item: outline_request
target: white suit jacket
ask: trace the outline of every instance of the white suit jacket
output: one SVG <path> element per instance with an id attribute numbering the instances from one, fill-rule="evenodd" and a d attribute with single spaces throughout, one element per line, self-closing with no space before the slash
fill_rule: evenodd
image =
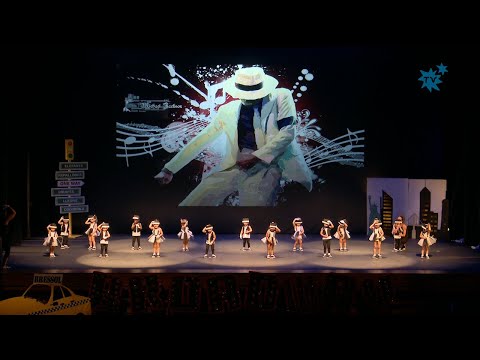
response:
<path id="1" fill-rule="evenodd" d="M 268 165 L 275 160 L 282 171 L 282 177 L 287 180 L 292 180 L 300 183 L 311 192 L 312 186 L 312 174 L 306 163 L 300 148 L 295 139 L 295 129 L 296 109 L 291 93 L 288 89 L 277 88 L 263 102 L 260 117 L 254 117 L 254 127 L 257 150 L 252 153 Z M 221 134 L 226 134 L 226 147 L 223 159 L 210 174 L 230 168 L 236 164 L 238 152 L 238 122 L 241 105 L 241 101 L 237 100 L 220 107 L 217 114 L 210 124 L 206 127 L 166 164 L 165 168 L 175 173 L 184 167 Z M 277 121 L 288 117 L 293 117 L 293 123 L 278 130 Z"/>

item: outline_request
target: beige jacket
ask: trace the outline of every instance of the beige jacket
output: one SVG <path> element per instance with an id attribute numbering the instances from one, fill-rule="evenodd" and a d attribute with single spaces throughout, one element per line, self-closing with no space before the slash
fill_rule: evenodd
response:
<path id="1" fill-rule="evenodd" d="M 277 162 L 284 179 L 298 182 L 311 191 L 312 187 L 312 174 L 306 163 L 300 148 L 295 139 L 295 130 L 296 108 L 291 94 L 288 89 L 279 88 L 274 90 L 263 102 L 260 116 L 254 117 L 254 126 L 257 149 L 253 154 L 267 164 Z M 173 173 L 177 172 L 191 161 L 212 142 L 222 134 L 226 135 L 226 146 L 223 159 L 210 174 L 227 169 L 235 165 L 239 151 L 237 126 L 240 112 L 241 100 L 235 100 L 221 107 L 212 122 L 206 127 L 166 164 L 165 168 Z M 278 130 L 277 121 L 290 116 L 294 118 L 293 124 Z"/>

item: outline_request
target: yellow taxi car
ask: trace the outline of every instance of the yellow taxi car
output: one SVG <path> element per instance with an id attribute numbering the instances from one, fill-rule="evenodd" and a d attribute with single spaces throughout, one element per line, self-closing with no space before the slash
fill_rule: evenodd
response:
<path id="1" fill-rule="evenodd" d="M 60 283 L 62 275 L 43 275 L 35 274 L 33 284 L 29 286 L 22 296 L 7 299 L 0 302 L 0 315 L 91 315 L 91 302 L 90 298 L 78 295 L 68 288 Z"/>

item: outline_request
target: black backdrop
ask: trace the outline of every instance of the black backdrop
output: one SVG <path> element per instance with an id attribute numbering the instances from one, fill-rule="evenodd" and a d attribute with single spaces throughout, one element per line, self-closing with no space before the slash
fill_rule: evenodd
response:
<path id="1" fill-rule="evenodd" d="M 471 164 L 468 159 L 475 134 L 466 124 L 477 115 L 471 78 L 474 65 L 470 47 L 465 45 L 335 46 L 320 48 L 251 48 L 233 49 L 177 48 L 108 48 L 77 46 L 28 45 L 11 47 L 3 64 L 5 74 L 2 131 L 2 178 L 0 200 L 5 199 L 17 209 L 19 215 L 16 224 L 17 239 L 27 234 L 27 162 L 30 162 L 30 222 L 32 236 L 43 236 L 45 226 L 60 217 L 49 190 L 55 186 L 54 173 L 64 156 L 64 138 L 75 139 L 75 160 L 90 162 L 83 190 L 91 210 L 103 221 L 110 221 L 113 232 L 126 233 L 132 213 L 139 212 L 145 220 L 159 217 L 166 232 L 177 232 L 179 216 L 188 216 L 195 231 L 208 222 L 215 223 L 218 232 L 238 232 L 240 217 L 249 216 L 254 222 L 256 231 L 262 232 L 272 218 L 282 227 L 290 226 L 292 216 L 301 215 L 308 231 L 317 231 L 322 217 L 348 217 L 353 231 L 361 231 L 365 222 L 366 177 L 445 178 L 448 182 L 447 196 L 451 202 L 451 231 L 454 239 L 467 234 L 467 241 L 475 242 L 474 236 L 468 237 L 478 220 L 478 191 L 474 178 L 466 176 Z M 360 171 L 360 181 L 352 182 L 346 169 L 341 169 L 322 194 L 274 208 L 179 208 L 169 205 L 168 196 L 176 197 L 174 192 L 164 192 L 164 200 L 152 198 L 152 203 L 143 203 L 132 209 L 131 203 L 135 197 L 132 185 L 148 188 L 156 186 L 152 178 L 126 180 L 115 156 L 115 124 L 119 103 L 117 83 L 119 67 L 142 62 L 186 64 L 279 64 L 286 65 L 311 64 L 318 67 L 335 64 L 335 71 L 325 75 L 329 87 L 319 94 L 321 114 L 332 119 L 357 118 L 366 130 L 366 167 Z M 439 92 L 420 89 L 419 70 L 426 70 L 441 62 L 449 69 Z M 78 233 L 84 229 L 83 222 L 87 214 L 74 214 L 74 230 Z M 322 203 L 322 197 L 330 199 Z"/>

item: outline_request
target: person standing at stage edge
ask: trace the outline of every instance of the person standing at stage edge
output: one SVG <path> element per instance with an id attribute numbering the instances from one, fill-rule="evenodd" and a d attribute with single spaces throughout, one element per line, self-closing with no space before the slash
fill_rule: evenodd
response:
<path id="1" fill-rule="evenodd" d="M 7 269 L 7 262 L 10 255 L 11 245 L 10 222 L 14 219 L 16 215 L 16 211 L 9 205 L 5 204 L 3 207 L 0 220 L 1 224 L 0 235 L 0 259 L 1 269 Z"/>
<path id="2" fill-rule="evenodd" d="M 174 175 L 193 160 L 202 151 L 215 140 L 221 136 L 225 136 L 224 155 L 222 160 L 208 176 L 204 176 L 198 186 L 181 202 L 179 206 L 221 206 L 229 196 L 238 190 L 239 206 L 274 206 L 282 179 L 301 183 L 308 191 L 312 191 L 312 173 L 306 163 L 298 143 L 295 138 L 296 113 L 295 102 L 289 89 L 277 88 L 278 82 L 275 78 L 265 74 L 262 68 L 256 67 L 238 69 L 234 76 L 226 81 L 223 91 L 238 99 L 220 107 L 217 113 L 210 123 L 189 142 L 171 159 L 155 177 L 162 184 L 170 184 Z"/>

